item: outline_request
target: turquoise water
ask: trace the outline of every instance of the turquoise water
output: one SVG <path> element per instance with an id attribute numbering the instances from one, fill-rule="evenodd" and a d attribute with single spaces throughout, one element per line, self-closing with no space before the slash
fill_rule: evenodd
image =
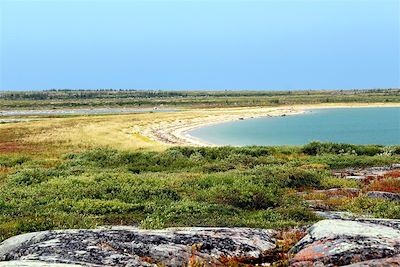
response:
<path id="1" fill-rule="evenodd" d="M 300 145 L 308 143 L 312 141 L 324 141 L 359 144 L 382 144 L 387 145 L 400 144 L 400 108 L 342 108 L 338 109 L 317 109 L 308 111 L 304 114 L 282 117 L 272 117 L 241 120 L 204 127 L 190 131 L 189 134 L 212 144 L 225 145 L 234 145 L 238 146 L 247 145 Z"/>

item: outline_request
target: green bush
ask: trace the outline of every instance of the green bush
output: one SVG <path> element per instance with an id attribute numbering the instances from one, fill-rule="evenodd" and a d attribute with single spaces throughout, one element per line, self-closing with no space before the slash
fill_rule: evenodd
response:
<path id="1" fill-rule="evenodd" d="M 208 190 L 211 197 L 211 201 L 222 204 L 229 205 L 240 208 L 247 209 L 264 209 L 277 206 L 281 196 L 283 195 L 282 191 L 276 186 L 272 184 L 267 186 L 262 185 L 249 182 L 245 183 L 238 182 L 232 185 L 224 185 L 216 186 Z"/>
<path id="2" fill-rule="evenodd" d="M 88 199 L 77 200 L 69 199 L 63 199 L 57 203 L 58 209 L 64 212 L 71 213 L 99 215 L 104 215 L 114 213 L 127 213 L 135 211 L 140 211 L 144 209 L 143 205 L 137 204 L 126 203 L 119 200 L 110 200 Z"/>
<path id="3" fill-rule="evenodd" d="M 302 148 L 303 153 L 310 155 L 335 154 L 345 154 L 364 155 L 371 156 L 378 155 L 384 152 L 384 146 L 378 145 L 355 145 L 349 144 L 329 143 L 313 142 L 306 145 Z"/>
<path id="4" fill-rule="evenodd" d="M 60 173 L 55 170 L 44 169 L 40 168 L 36 168 L 32 169 L 28 169 L 22 170 L 16 173 L 17 174 L 10 175 L 10 180 L 12 184 L 19 185 L 23 185 L 27 186 L 28 185 L 37 184 L 48 180 L 52 178 L 60 176 Z"/>
<path id="5" fill-rule="evenodd" d="M 350 179 L 346 179 L 334 177 L 325 177 L 325 178 L 321 180 L 321 182 L 320 186 L 322 189 L 339 188 L 359 188 L 360 186 L 360 182 L 356 180 Z"/>

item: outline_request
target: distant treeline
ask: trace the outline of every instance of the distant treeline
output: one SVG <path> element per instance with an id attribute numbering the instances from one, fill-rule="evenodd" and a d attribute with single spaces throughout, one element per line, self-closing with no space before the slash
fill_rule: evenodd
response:
<path id="1" fill-rule="evenodd" d="M 372 102 L 400 102 L 400 89 L 396 88 L 394 89 L 374 89 L 352 90 L 312 90 L 290 91 L 173 91 L 151 90 L 115 90 L 109 89 L 87 90 L 70 90 L 66 89 L 58 90 L 32 91 L 10 91 L 0 92 L 0 108 L 44 108 L 89 107 L 158 106 L 160 105 L 171 106 L 190 106 L 213 107 L 242 106 L 268 106 L 294 104 L 334 103 L 361 102 L 365 103 Z"/>

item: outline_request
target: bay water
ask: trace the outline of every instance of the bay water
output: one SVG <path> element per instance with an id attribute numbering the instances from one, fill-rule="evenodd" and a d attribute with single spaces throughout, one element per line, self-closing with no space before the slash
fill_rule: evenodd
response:
<path id="1" fill-rule="evenodd" d="M 215 125 L 207 126 L 192 130 L 188 134 L 200 139 L 210 144 L 242 146 L 247 145 L 302 145 L 314 141 L 360 144 L 376 144 L 391 145 L 400 144 L 400 107 L 375 107 L 373 108 L 343 108 L 321 109 L 308 110 L 303 114 L 278 117 L 266 117 L 234 121 Z"/>

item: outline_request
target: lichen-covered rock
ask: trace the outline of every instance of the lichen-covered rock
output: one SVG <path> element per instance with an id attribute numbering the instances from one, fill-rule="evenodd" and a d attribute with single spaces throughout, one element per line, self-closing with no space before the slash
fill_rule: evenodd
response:
<path id="1" fill-rule="evenodd" d="M 366 193 L 366 196 L 370 198 L 381 199 L 395 201 L 400 201 L 400 194 L 396 193 L 385 192 L 381 191 L 371 191 Z"/>
<path id="2" fill-rule="evenodd" d="M 361 262 L 349 265 L 346 265 L 346 267 L 389 267 L 400 266 L 400 255 L 395 255 L 397 256 L 387 258 L 371 260 Z"/>
<path id="3" fill-rule="evenodd" d="M 261 259 L 264 253 L 275 248 L 273 236 L 276 232 L 269 230 L 242 228 L 172 228 L 161 230 L 143 230 L 133 227 L 114 227 L 90 230 L 61 230 L 32 233 L 16 236 L 9 239 L 0 244 L 0 261 L 14 261 L 55 263 L 76 264 L 95 266 L 153 266 L 160 264 L 167 266 L 183 266 L 191 260 L 213 263 L 219 263 L 221 258 L 245 258 L 249 260 Z"/>
<path id="4" fill-rule="evenodd" d="M 324 220 L 317 223 L 308 229 L 308 234 L 290 250 L 291 257 L 290 262 L 292 266 L 321 266 L 326 265 L 341 266 L 364 261 L 392 257 L 400 253 L 400 220 L 363 219 L 358 220 Z"/>

